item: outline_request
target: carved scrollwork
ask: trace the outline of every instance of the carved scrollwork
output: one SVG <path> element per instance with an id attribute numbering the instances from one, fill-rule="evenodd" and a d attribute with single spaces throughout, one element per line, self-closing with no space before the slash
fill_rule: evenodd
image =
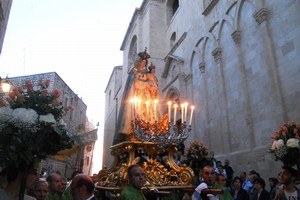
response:
<path id="1" fill-rule="evenodd" d="M 113 188 L 118 190 L 124 186 L 127 182 L 127 171 L 128 167 L 134 164 L 140 164 L 144 171 L 145 175 L 146 183 L 145 185 L 149 187 L 165 187 L 169 188 L 176 187 L 191 187 L 193 182 L 194 174 L 193 170 L 186 166 L 181 167 L 176 164 L 174 159 L 174 155 L 177 151 L 176 145 L 172 145 L 165 149 L 158 148 L 156 144 L 149 142 L 141 143 L 143 142 L 126 142 L 119 144 L 112 147 L 112 153 L 115 157 L 114 163 L 112 168 L 108 169 L 104 168 L 98 174 L 98 187 L 101 187 L 102 190 L 106 188 Z"/>

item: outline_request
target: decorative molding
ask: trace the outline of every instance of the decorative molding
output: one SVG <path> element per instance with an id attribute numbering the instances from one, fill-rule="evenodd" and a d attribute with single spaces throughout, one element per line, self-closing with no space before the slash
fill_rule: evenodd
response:
<path id="1" fill-rule="evenodd" d="M 191 74 L 187 74 L 184 79 L 185 82 L 187 82 L 192 79 L 193 75 Z"/>
<path id="2" fill-rule="evenodd" d="M 184 32 L 183 34 L 179 39 L 174 45 L 168 54 L 168 55 L 172 55 L 180 45 L 186 37 L 187 36 L 187 32 Z"/>
<path id="3" fill-rule="evenodd" d="M 211 0 L 204 10 L 202 14 L 205 16 L 207 16 L 219 1 L 220 0 Z"/>
<path id="4" fill-rule="evenodd" d="M 258 24 L 259 25 L 263 22 L 267 20 L 269 15 L 269 10 L 266 8 L 262 8 L 260 9 L 253 14 L 253 16 Z"/>
<path id="5" fill-rule="evenodd" d="M 216 63 L 220 63 L 222 54 L 222 49 L 219 47 L 218 47 L 214 50 L 213 50 L 212 54 L 214 57 Z"/>
<path id="6" fill-rule="evenodd" d="M 162 89 L 162 92 L 164 92 L 176 81 L 179 77 L 179 75 L 177 75 L 171 82 L 167 84 L 165 88 Z"/>
<path id="7" fill-rule="evenodd" d="M 182 36 L 180 38 L 175 44 L 167 55 L 164 59 L 165 63 L 164 72 L 163 70 L 162 77 L 165 78 L 166 78 L 168 74 L 171 62 L 174 58 L 174 56 L 172 55 L 180 45 L 186 37 L 187 36 L 187 32 L 184 32 Z M 177 58 L 174 60 L 179 61 Z"/>
<path id="8" fill-rule="evenodd" d="M 205 64 L 206 63 L 202 62 L 199 64 L 199 68 L 201 73 L 205 73 Z"/>
<path id="9" fill-rule="evenodd" d="M 231 35 L 233 40 L 237 45 L 240 44 L 241 40 L 241 31 L 235 30 L 237 31 L 234 31 Z"/>

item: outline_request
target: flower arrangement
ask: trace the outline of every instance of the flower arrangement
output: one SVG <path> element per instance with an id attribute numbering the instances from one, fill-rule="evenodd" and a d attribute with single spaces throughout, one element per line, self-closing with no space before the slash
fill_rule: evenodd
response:
<path id="1" fill-rule="evenodd" d="M 182 163 L 192 168 L 196 176 L 199 175 L 199 172 L 202 167 L 206 164 L 208 164 L 210 160 L 210 158 L 208 158 L 208 148 L 203 143 L 198 140 L 197 141 L 191 142 L 190 141 L 190 145 L 185 149 L 184 159 Z"/>
<path id="2" fill-rule="evenodd" d="M 285 123 L 278 127 L 276 131 L 272 136 L 273 141 L 272 143 L 272 147 L 270 151 L 272 153 L 274 153 L 276 161 L 277 160 L 278 160 L 282 161 L 285 165 L 289 165 L 293 166 L 299 162 L 300 148 L 299 142 L 300 136 L 300 123 L 296 123 L 295 121 L 290 121 L 292 122 Z"/>
<path id="3" fill-rule="evenodd" d="M 0 99 L 0 167 L 4 168 L 13 167 L 19 169 L 32 167 L 39 163 L 43 159 L 50 155 L 55 155 L 58 151 L 71 148 L 74 141 L 73 135 L 66 130 L 65 124 L 62 118 L 69 110 L 74 109 L 70 106 L 64 108 L 61 101 L 59 99 L 62 91 L 55 89 L 48 92 L 48 88 L 50 84 L 50 80 L 40 80 L 37 86 L 35 86 L 29 81 L 25 82 L 26 87 L 22 87 L 14 88 L 4 100 L 4 97 Z"/>

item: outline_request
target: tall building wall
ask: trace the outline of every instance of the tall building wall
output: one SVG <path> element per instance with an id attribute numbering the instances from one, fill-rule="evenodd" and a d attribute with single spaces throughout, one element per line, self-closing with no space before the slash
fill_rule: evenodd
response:
<path id="1" fill-rule="evenodd" d="M 129 65 L 134 47 L 136 52 L 142 52 L 146 45 L 151 56 L 150 62 L 157 66 L 156 74 L 159 80 L 162 100 L 188 101 L 196 106 L 192 127 L 192 131 L 186 143 L 198 139 L 204 142 L 219 160 L 229 159 L 237 176 L 239 171 L 257 170 L 266 178 L 277 175 L 280 168 L 281 163 L 275 162 L 273 156 L 267 152 L 271 145 L 271 136 L 282 122 L 293 120 L 300 121 L 300 103 L 297 99 L 300 93 L 299 83 L 300 67 L 297 57 L 300 52 L 300 12 L 300 2 L 292 0 L 281 1 L 277 0 L 272 1 L 250 0 L 200 1 L 196 0 L 184 1 L 179 1 L 179 6 L 175 11 L 172 6 L 175 0 L 160 1 L 156 0 L 144 0 L 139 10 L 135 12 L 121 47 L 123 51 L 123 91 L 125 81 L 128 77 L 128 72 L 134 65 Z"/>
<path id="2" fill-rule="evenodd" d="M 1 56 L 3 41 L 4 43 L 5 34 L 9 17 L 10 11 L 12 4 L 12 0 L 0 0 L 0 54 Z"/>

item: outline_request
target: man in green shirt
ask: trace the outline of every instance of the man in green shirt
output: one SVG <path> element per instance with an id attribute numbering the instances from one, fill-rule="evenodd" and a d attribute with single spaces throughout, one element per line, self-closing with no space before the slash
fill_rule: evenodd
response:
<path id="1" fill-rule="evenodd" d="M 144 185 L 145 184 L 145 180 L 144 173 L 142 169 L 139 165 L 135 164 L 136 165 L 132 165 L 127 169 L 128 179 L 128 183 L 122 191 L 121 194 L 121 200 L 146 200 L 146 199 L 141 189 Z"/>
<path id="2" fill-rule="evenodd" d="M 222 194 L 219 194 L 219 199 L 222 200 L 233 200 L 233 199 L 230 193 L 228 188 L 226 186 L 226 179 L 224 175 L 222 174 L 217 174 L 216 177 L 216 183 L 212 186 L 217 189 L 221 189 L 222 190 Z"/>
<path id="3" fill-rule="evenodd" d="M 62 194 L 61 191 L 61 176 L 58 174 L 54 174 L 56 173 L 49 175 L 46 180 L 48 183 L 48 193 L 46 197 L 46 200 L 63 200 Z"/>

